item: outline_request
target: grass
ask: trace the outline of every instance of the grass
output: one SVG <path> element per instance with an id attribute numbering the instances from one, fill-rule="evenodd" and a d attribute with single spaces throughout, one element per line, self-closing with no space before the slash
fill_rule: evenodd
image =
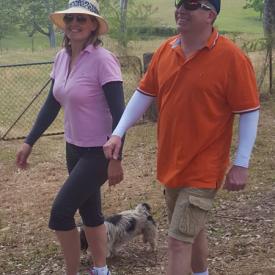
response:
<path id="1" fill-rule="evenodd" d="M 0 228 L 0 273 L 8 275 L 17 274 L 39 275 L 51 274 L 55 275 L 64 274 L 64 267 L 60 249 L 53 234 L 47 227 L 48 216 L 52 202 L 56 193 L 66 176 L 64 149 L 64 142 L 62 137 L 46 137 L 40 139 L 34 148 L 30 158 L 31 168 L 23 172 L 14 169 L 14 160 L 15 154 L 21 142 L 17 141 L 9 142 L 0 142 L 1 147 L 0 156 L 0 168 L 2 173 L 0 179 L 1 195 Z M 271 100 L 262 102 L 262 112 L 260 120 L 258 136 L 251 163 L 249 183 L 245 191 L 229 193 L 221 190 L 218 195 L 214 208 L 209 218 L 209 242 L 210 246 L 209 267 L 212 275 L 238 275 L 253 274 L 272 275 L 275 270 L 272 222 L 274 210 L 274 184 L 275 178 L 274 169 L 275 165 L 274 152 L 274 131 L 275 99 L 270 97 Z M 148 254 L 140 240 L 132 242 L 122 250 L 119 256 L 112 260 L 108 260 L 108 264 L 115 275 L 139 275 L 144 274 L 144 270 L 149 270 L 152 275 L 164 274 L 163 269 L 167 259 L 167 249 L 166 236 L 167 228 L 165 208 L 160 185 L 155 182 L 156 162 L 156 124 L 146 122 L 130 129 L 127 134 L 125 145 L 123 165 L 125 174 L 125 181 L 114 188 L 110 189 L 105 185 L 102 191 L 103 210 L 106 215 L 124 210 L 134 206 L 139 202 L 147 201 L 152 206 L 153 215 L 159 226 L 158 250 L 156 255 L 152 253 Z M 88 267 L 87 257 L 83 256 L 80 274 L 84 274 Z"/>
<path id="2" fill-rule="evenodd" d="M 220 31 L 233 32 L 242 32 L 246 33 L 262 35 L 263 34 L 262 23 L 258 18 L 258 14 L 254 10 L 250 9 L 242 9 L 246 2 L 245 0 L 221 0 L 221 10 L 220 14 L 216 23 Z M 158 7 L 158 11 L 152 16 L 156 23 L 157 24 L 165 26 L 175 26 L 174 17 L 174 10 L 173 1 L 161 0 L 151 0 L 150 2 L 154 7 Z"/>
<path id="3" fill-rule="evenodd" d="M 259 19 L 259 15 L 252 9 L 243 9 L 246 0 L 222 0 L 221 12 L 216 22 L 216 25 L 221 32 L 239 32 L 248 34 L 253 37 L 259 37 L 263 36 L 263 32 L 262 23 Z M 1 46 L 2 56 L 14 50 L 25 49 L 32 52 L 39 52 L 48 48 L 49 46 L 48 38 L 42 34 L 36 33 L 33 39 L 27 36 L 23 31 L 15 30 L 13 33 L 1 41 Z M 159 10 L 152 15 L 152 18 L 156 26 L 166 26 L 173 27 L 175 26 L 174 17 L 174 8 L 173 1 L 161 0 L 151 0 L 150 3 Z M 59 33 L 57 36 L 57 45 L 60 45 L 61 37 Z M 144 3 L 148 4 L 148 1 L 142 0 Z M 0 58 L 0 62 L 2 65 L 1 58 Z"/>

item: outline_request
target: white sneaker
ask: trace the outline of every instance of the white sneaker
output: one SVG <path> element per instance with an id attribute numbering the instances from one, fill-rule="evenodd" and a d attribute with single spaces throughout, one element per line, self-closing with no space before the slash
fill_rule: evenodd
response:
<path id="1" fill-rule="evenodd" d="M 96 270 L 93 268 L 91 269 L 90 269 L 89 273 L 90 271 L 90 275 L 111 275 L 111 273 L 109 269 L 108 269 L 106 274 L 106 272 L 102 273 L 104 272 L 100 272 Z"/>

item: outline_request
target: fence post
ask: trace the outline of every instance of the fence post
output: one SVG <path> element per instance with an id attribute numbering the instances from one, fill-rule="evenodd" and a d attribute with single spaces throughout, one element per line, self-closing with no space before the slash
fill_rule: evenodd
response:
<path id="1" fill-rule="evenodd" d="M 147 119 L 151 121 L 156 122 L 158 116 L 157 111 L 158 113 L 157 108 L 156 100 L 153 101 L 153 102 L 146 112 L 144 116 L 144 119 Z M 143 68 L 144 73 L 145 73 L 148 67 L 153 55 L 153 53 L 145 53 L 143 54 L 143 58 L 144 70 Z"/>

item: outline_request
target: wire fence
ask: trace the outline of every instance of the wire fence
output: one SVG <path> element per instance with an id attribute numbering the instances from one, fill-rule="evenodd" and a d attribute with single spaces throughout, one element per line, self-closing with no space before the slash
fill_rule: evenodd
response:
<path id="1" fill-rule="evenodd" d="M 43 62 L 41 63 L 22 64 L 12 65 L 4 65 L 0 66 L 0 103 L 0 140 L 8 140 L 25 138 L 32 126 L 38 113 L 48 94 L 50 86 L 50 74 L 53 62 Z M 124 88 L 126 101 L 127 101 L 135 89 L 142 74 L 142 63 L 139 57 L 133 56 L 123 56 L 119 58 L 121 65 L 124 82 Z M 62 110 L 54 122 L 44 134 L 45 135 L 54 135 L 63 133 L 63 114 Z"/>
<path id="2" fill-rule="evenodd" d="M 7 140 L 24 138 L 29 132 L 40 109 L 48 94 L 50 86 L 50 81 L 49 77 L 52 66 L 52 62 L 37 63 L 12 65 L 4 65 L 0 66 L 0 125 L 0 140 Z M 250 57 L 254 66 L 256 73 L 258 85 L 262 97 L 268 96 L 273 92 L 274 88 L 272 74 L 272 63 L 274 63 L 274 53 L 268 51 L 262 39 L 248 42 L 241 41 L 242 48 Z M 148 53 L 144 55 L 144 63 L 138 56 L 120 56 L 119 60 L 121 64 L 124 86 L 126 103 L 136 88 L 139 81 L 150 60 L 146 60 L 145 55 L 152 55 Z M 63 114 L 62 110 L 54 122 L 43 135 L 54 135 L 63 133 Z M 148 110 L 146 118 L 156 121 L 156 109 Z"/>

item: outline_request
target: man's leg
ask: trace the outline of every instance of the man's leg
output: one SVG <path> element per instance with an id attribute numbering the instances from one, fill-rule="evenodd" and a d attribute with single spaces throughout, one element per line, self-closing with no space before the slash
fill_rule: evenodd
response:
<path id="1" fill-rule="evenodd" d="M 168 255 L 168 262 L 167 275 L 187 275 L 191 270 L 191 266 L 194 272 L 205 272 L 207 269 L 207 240 L 204 230 L 207 214 L 211 207 L 216 190 L 194 189 L 190 188 L 174 189 L 166 188 L 165 196 L 168 209 L 169 224 Z"/>
<path id="2" fill-rule="evenodd" d="M 167 275 L 186 275 L 190 274 L 191 259 L 192 251 L 192 244 L 186 242 L 180 241 L 172 237 L 168 237 L 168 260 Z"/>
<path id="3" fill-rule="evenodd" d="M 208 244 L 206 230 L 204 229 L 199 232 L 199 233 L 195 239 L 192 248 L 192 257 L 191 261 L 192 271 L 195 273 L 201 273 L 207 271 L 208 263 L 207 265 L 208 251 Z"/>
<path id="4" fill-rule="evenodd" d="M 173 275 L 177 274 L 182 275 L 186 275 L 190 274 L 191 268 L 192 243 L 179 240 L 171 236 L 168 236 L 168 264 L 166 274 L 169 275 Z M 168 216 L 168 221 L 170 225 L 171 222 L 176 203 L 177 199 L 181 189 L 165 189 L 165 198 L 167 206 Z"/>

